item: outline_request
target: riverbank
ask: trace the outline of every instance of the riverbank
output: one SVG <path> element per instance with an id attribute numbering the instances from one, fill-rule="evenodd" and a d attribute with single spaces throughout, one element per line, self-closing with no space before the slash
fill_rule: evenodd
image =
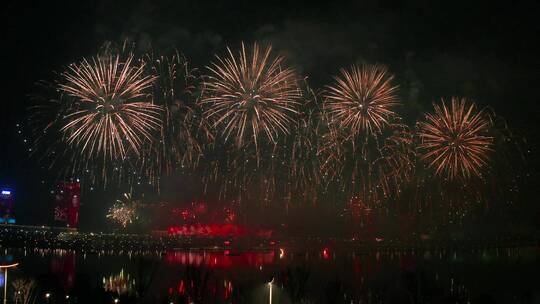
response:
<path id="1" fill-rule="evenodd" d="M 147 234 L 131 234 L 79 232 L 73 229 L 41 226 L 28 226 L 6 225 L 0 227 L 0 247 L 25 248 L 64 249 L 90 251 L 112 250 L 135 251 L 198 250 L 228 250 L 237 251 L 260 250 L 277 250 L 281 247 L 286 247 L 290 249 L 323 248 L 329 247 L 337 250 L 344 248 L 361 252 L 384 251 L 459 249 L 492 248 L 505 247 L 540 246 L 540 236 L 506 236 L 493 239 L 431 239 L 424 236 L 416 238 L 412 236 L 405 240 L 399 239 L 388 239 L 378 238 L 370 239 L 306 237 L 293 237 L 267 238 L 254 236 L 232 237 L 221 236 L 207 237 L 194 237 L 171 235 L 161 233 Z"/>

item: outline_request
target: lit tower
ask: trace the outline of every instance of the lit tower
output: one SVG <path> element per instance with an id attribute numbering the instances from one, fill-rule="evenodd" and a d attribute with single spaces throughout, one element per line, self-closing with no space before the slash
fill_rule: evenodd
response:
<path id="1" fill-rule="evenodd" d="M 55 193 L 55 199 L 54 220 L 58 223 L 64 224 L 68 227 L 72 228 L 76 228 L 78 224 L 79 219 L 80 197 L 80 184 L 77 180 L 76 182 L 71 181 L 69 182 L 58 182 Z"/>
<path id="2" fill-rule="evenodd" d="M 6 224 L 4 223 L 13 224 L 16 222 L 13 213 L 13 195 L 12 191 L 7 189 L 3 189 L 0 193 L 0 224 Z"/>

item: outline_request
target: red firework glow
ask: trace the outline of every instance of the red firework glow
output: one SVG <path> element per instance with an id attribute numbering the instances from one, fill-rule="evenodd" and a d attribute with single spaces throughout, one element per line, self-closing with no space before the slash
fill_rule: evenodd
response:
<path id="1" fill-rule="evenodd" d="M 249 235 L 267 239 L 271 238 L 273 234 L 273 230 L 258 229 L 252 230 L 243 225 L 232 224 L 228 223 L 222 224 L 215 223 L 211 224 L 202 224 L 198 223 L 196 224 L 187 224 L 174 226 L 170 226 L 167 230 L 169 235 L 173 235 L 191 237 L 240 237 Z"/>
<path id="2" fill-rule="evenodd" d="M 209 225 L 198 224 L 187 225 L 173 226 L 168 228 L 168 233 L 171 235 L 187 236 L 210 237 L 224 237 L 231 236 L 236 237 L 241 236 L 246 234 L 246 230 L 245 226 L 241 225 L 229 224 L 207 224 Z"/>

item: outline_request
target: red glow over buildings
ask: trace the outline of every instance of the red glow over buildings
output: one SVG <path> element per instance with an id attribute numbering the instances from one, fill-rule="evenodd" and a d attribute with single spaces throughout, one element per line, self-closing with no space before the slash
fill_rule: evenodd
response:
<path id="1" fill-rule="evenodd" d="M 167 232 L 169 235 L 173 235 L 187 237 L 231 237 L 254 236 L 264 239 L 268 239 L 272 237 L 273 233 L 273 230 L 267 229 L 248 229 L 246 226 L 242 225 L 227 223 L 220 224 L 216 223 L 210 224 L 202 224 L 198 223 L 196 224 L 186 224 L 168 227 Z M 276 246 L 276 241 L 270 241 L 270 246 Z M 230 240 L 229 243 L 224 243 L 225 247 L 230 245 Z"/>
<path id="2" fill-rule="evenodd" d="M 242 236 L 246 234 L 246 229 L 243 225 L 227 224 L 210 224 L 206 225 L 200 224 L 184 224 L 186 225 L 173 226 L 168 228 L 168 233 L 171 235 L 185 236 L 208 237 L 235 237 Z"/>
<path id="3" fill-rule="evenodd" d="M 236 216 L 234 204 L 225 207 L 201 202 L 192 202 L 180 208 L 174 207 L 169 210 L 169 214 L 170 220 L 162 221 L 162 224 L 155 225 L 165 230 L 155 230 L 156 233 L 166 233 L 171 236 L 186 237 L 215 238 L 220 238 L 229 239 L 224 242 L 224 246 L 231 246 L 230 242 L 236 238 L 246 236 L 268 240 L 272 238 L 274 234 L 273 229 L 266 229 L 239 224 L 235 222 Z M 277 244 L 272 240 L 271 245 Z"/>

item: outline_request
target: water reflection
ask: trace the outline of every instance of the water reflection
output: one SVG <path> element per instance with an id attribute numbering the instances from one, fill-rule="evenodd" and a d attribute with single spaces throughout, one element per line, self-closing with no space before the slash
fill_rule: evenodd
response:
<path id="1" fill-rule="evenodd" d="M 123 269 L 117 274 L 112 274 L 107 277 L 103 277 L 103 287 L 107 293 L 108 292 L 115 293 L 119 295 L 130 294 L 134 293 L 136 284 L 134 279 L 130 278 L 130 274 L 125 274 Z"/>
<path id="2" fill-rule="evenodd" d="M 270 264 L 274 262 L 275 255 L 274 251 L 268 252 L 248 252 L 234 253 L 228 250 L 215 252 L 168 252 L 165 256 L 165 261 L 169 263 L 199 267 L 219 268 L 246 267 L 259 268 L 266 264 Z"/>
<path id="3" fill-rule="evenodd" d="M 268 303 L 269 293 L 268 282 L 273 278 L 272 291 L 273 303 L 496 303 L 534 303 L 540 299 L 536 284 L 540 262 L 540 248 L 511 248 L 454 250 L 357 252 L 346 249 L 325 246 L 316 250 L 303 251 L 284 247 L 269 251 L 234 252 L 229 250 L 201 251 L 138 252 L 122 251 L 77 252 L 66 250 L 20 249 L 4 249 L 4 253 L 11 255 L 22 264 L 10 274 L 10 279 L 18 282 L 18 287 L 9 286 L 13 302 L 23 303 L 21 295 L 27 283 L 36 301 L 27 303 L 43 303 L 44 295 L 49 293 L 49 303 L 114 303 L 115 298 L 119 303 Z"/>
<path id="4" fill-rule="evenodd" d="M 61 251 L 55 250 L 55 254 L 52 255 L 51 262 L 51 272 L 58 278 L 59 282 L 62 286 L 66 292 L 72 288 L 74 284 L 75 276 L 76 264 L 75 253 L 73 252 Z"/>

